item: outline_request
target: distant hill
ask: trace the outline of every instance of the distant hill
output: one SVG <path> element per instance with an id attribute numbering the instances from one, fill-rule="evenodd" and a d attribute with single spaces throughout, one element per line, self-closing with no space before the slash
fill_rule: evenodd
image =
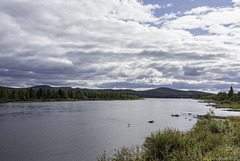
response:
<path id="1" fill-rule="evenodd" d="M 37 85 L 39 86 L 30 87 L 33 89 L 38 89 L 42 88 L 49 89 L 53 89 L 55 88 L 48 85 Z"/>
<path id="2" fill-rule="evenodd" d="M 47 89 L 56 90 L 62 89 L 67 90 L 74 89 L 71 87 L 52 87 L 48 85 L 41 85 L 32 87 L 30 88 L 34 89 L 38 89 L 43 88 Z"/>
<path id="3" fill-rule="evenodd" d="M 186 91 L 178 90 L 167 88 L 156 88 L 158 89 L 153 89 L 144 91 L 142 92 L 145 96 L 149 97 L 158 98 L 195 98 L 201 95 L 211 95 L 211 93 L 202 92 L 198 91 Z"/>
<path id="4" fill-rule="evenodd" d="M 134 94 L 140 97 L 151 98 L 195 98 L 202 95 L 212 95 L 212 93 L 208 93 L 199 91 L 187 91 L 179 90 L 168 88 L 163 87 L 149 90 L 141 91 L 137 91 L 129 89 L 118 90 L 110 89 L 84 89 L 80 88 L 62 87 L 53 87 L 46 85 L 42 85 L 38 86 L 31 87 L 31 88 L 35 89 L 44 88 L 48 89 L 49 88 L 53 90 L 57 90 L 62 89 L 66 90 L 66 91 L 71 89 L 71 90 L 75 91 L 79 90 L 83 91 L 87 91 L 110 92 L 116 92 L 125 93 Z"/>

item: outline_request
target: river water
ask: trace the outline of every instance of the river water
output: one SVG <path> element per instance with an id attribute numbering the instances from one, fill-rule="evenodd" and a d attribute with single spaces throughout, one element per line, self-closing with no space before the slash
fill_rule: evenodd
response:
<path id="1" fill-rule="evenodd" d="M 197 121 L 194 117 L 198 114 L 206 114 L 210 107 L 204 103 L 200 103 L 196 100 L 188 99 L 147 99 L 143 100 L 111 101 L 88 101 L 66 102 L 21 103 L 4 103 L 0 104 L 0 161 L 90 161 L 94 160 L 106 150 L 108 154 L 113 154 L 114 149 L 118 149 L 123 146 L 140 145 L 144 141 L 144 137 L 155 131 L 169 127 L 185 131 L 189 130 Z M 240 115 L 240 112 L 235 112 L 223 111 L 219 109 L 214 109 L 216 115 L 225 116 Z M 172 117 L 171 114 L 177 114 L 181 117 Z M 147 122 L 154 119 L 154 123 Z"/>

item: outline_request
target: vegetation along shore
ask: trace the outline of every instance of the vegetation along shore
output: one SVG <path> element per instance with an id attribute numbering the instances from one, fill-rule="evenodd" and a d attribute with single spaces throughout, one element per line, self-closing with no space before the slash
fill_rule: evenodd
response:
<path id="1" fill-rule="evenodd" d="M 165 160 L 183 161 L 190 160 L 188 161 L 197 160 L 240 160 L 240 117 L 235 117 L 223 119 L 216 119 L 214 116 L 214 112 L 210 110 L 207 114 L 203 117 L 198 118 L 197 122 L 190 131 L 185 132 L 179 131 L 175 129 L 165 129 L 161 131 L 160 130 L 152 133 L 149 136 L 145 137 L 145 141 L 143 142 L 142 146 L 123 147 L 119 150 L 116 150 L 112 156 L 107 156 L 107 153 L 105 152 L 96 159 L 99 161 L 142 161 L 154 161 Z"/>
<path id="2" fill-rule="evenodd" d="M 23 89 L 25 88 L 14 89 L 10 89 L 6 87 L 0 87 L 0 103 L 7 102 L 28 102 L 57 101 L 71 101 L 92 100 L 130 100 L 139 99 L 139 97 L 133 94 L 124 93 L 110 92 L 104 92 L 106 91 L 101 92 L 88 90 L 72 90 L 71 88 L 67 89 L 57 88 L 53 89 L 40 87 L 41 88 L 31 88 Z"/>
<path id="3" fill-rule="evenodd" d="M 0 87 L 0 102 L 25 102 L 32 101 L 30 102 L 37 101 L 68 101 L 91 100 L 128 100 L 144 98 L 196 98 L 203 95 L 211 95 L 211 93 L 202 92 L 198 91 L 184 91 L 167 88 L 164 87 L 153 89 L 142 91 L 138 91 L 130 89 L 117 89 L 119 90 L 111 89 L 86 89 L 82 88 L 62 87 L 53 87 L 46 85 L 39 85 L 41 86 L 36 86 L 28 88 L 18 88 Z"/>
<path id="4" fill-rule="evenodd" d="M 219 92 L 219 93 L 215 95 L 201 96 L 200 99 L 211 103 L 216 103 L 212 106 L 215 106 L 217 108 L 227 108 L 227 110 L 234 111 L 240 111 L 240 92 L 236 93 L 234 93 L 234 91 L 232 87 L 231 87 L 228 93 L 224 92 Z"/>

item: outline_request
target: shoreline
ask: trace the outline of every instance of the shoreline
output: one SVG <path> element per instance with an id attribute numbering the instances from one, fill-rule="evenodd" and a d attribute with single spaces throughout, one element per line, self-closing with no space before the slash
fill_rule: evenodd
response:
<path id="1" fill-rule="evenodd" d="M 203 99 L 205 98 L 201 99 L 202 98 L 196 100 L 199 100 L 200 103 L 208 103 L 207 107 L 208 106 L 211 106 L 217 109 L 227 109 L 224 111 L 227 111 L 240 112 L 240 103 L 236 102 L 225 103 L 225 102 L 218 101 L 211 99 Z"/>
<path id="2" fill-rule="evenodd" d="M 42 102 L 70 102 L 85 101 L 119 101 L 124 100 L 122 101 L 127 100 L 142 100 L 145 98 L 140 98 L 136 99 L 58 99 L 60 100 L 56 99 L 52 99 L 54 100 L 50 99 L 43 100 L 39 99 L 34 100 L 18 101 L 0 101 L 0 105 L 2 103 L 29 103 L 40 102 L 44 103 Z"/>

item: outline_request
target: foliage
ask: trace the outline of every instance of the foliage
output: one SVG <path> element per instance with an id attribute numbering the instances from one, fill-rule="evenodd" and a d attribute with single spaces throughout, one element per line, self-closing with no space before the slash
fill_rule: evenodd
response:
<path id="1" fill-rule="evenodd" d="M 188 148 L 193 147 L 193 146 L 196 141 L 194 139 L 190 138 L 182 132 L 179 131 L 174 129 L 164 129 L 166 130 L 156 132 L 145 138 L 145 142 L 143 144 L 143 149 L 146 155 L 146 160 L 168 160 L 176 158 L 179 159 L 177 160 L 182 159 L 178 156 L 182 156 L 185 150 L 188 154 L 190 149 Z"/>
<path id="2" fill-rule="evenodd" d="M 175 161 L 196 160 L 236 160 L 240 158 L 240 151 L 239 147 L 240 143 L 240 118 L 217 119 L 214 117 L 214 113 L 211 109 L 204 117 L 200 117 L 197 122 L 191 130 L 187 132 L 182 132 L 175 129 L 166 129 L 152 133 L 146 137 L 141 149 L 137 151 L 133 148 L 128 148 L 124 147 L 118 151 L 111 157 L 107 157 L 105 152 L 102 157 L 98 158 L 99 161 L 134 161 L 132 160 L 141 161 L 150 161 L 171 160 Z"/>
<path id="3" fill-rule="evenodd" d="M 22 89 L 9 89 L 5 87 L 0 87 L 0 102 L 8 102 L 29 101 L 64 101 L 71 100 L 69 101 L 80 100 L 119 100 L 134 99 L 138 99 L 137 95 L 123 93 L 113 92 L 106 92 L 86 91 L 80 91 L 82 90 L 73 91 L 70 89 L 67 91 L 63 90 L 65 89 L 53 90 L 44 88 L 34 89 L 30 88 L 26 89 L 20 88 Z"/>
<path id="4" fill-rule="evenodd" d="M 216 106 L 220 108 L 232 108 L 232 110 L 234 110 L 239 111 L 240 109 L 240 92 L 236 93 L 234 93 L 234 91 L 231 85 L 229 92 L 228 93 L 224 92 L 219 92 L 219 93 L 215 95 L 203 96 L 199 98 L 202 99 L 212 102 L 216 103 Z"/>
<path id="5" fill-rule="evenodd" d="M 96 159 L 99 161 L 145 161 L 146 159 L 145 153 L 142 151 L 141 151 L 139 146 L 133 146 L 129 148 L 127 147 L 123 147 L 119 150 L 115 150 L 115 154 L 111 157 L 107 157 L 106 151 L 105 150 L 103 154 L 101 155 L 103 156 L 100 156 Z"/>

